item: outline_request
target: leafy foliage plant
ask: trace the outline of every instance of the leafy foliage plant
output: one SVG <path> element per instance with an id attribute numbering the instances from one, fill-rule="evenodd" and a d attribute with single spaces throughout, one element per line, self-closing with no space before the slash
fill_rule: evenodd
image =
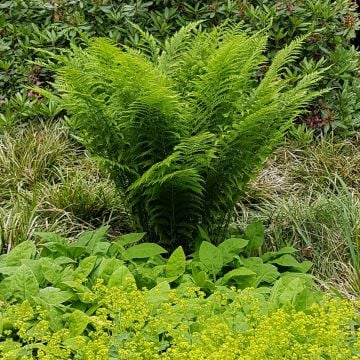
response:
<path id="1" fill-rule="evenodd" d="M 197 24 L 189 24 L 162 45 L 151 35 L 138 29 L 146 44 L 141 51 L 129 48 L 119 49 L 107 39 L 92 40 L 86 50 L 73 46 L 72 51 L 65 56 L 56 57 L 63 65 L 58 69 L 55 86 L 61 95 L 61 104 L 71 115 L 70 123 L 79 138 L 92 155 L 97 157 L 106 165 L 119 189 L 124 194 L 129 207 L 139 227 L 148 233 L 151 239 L 157 239 L 172 246 L 179 244 L 189 247 L 201 227 L 212 242 L 224 240 L 233 209 L 248 182 L 282 136 L 288 125 L 305 105 L 321 92 L 309 89 L 321 78 L 321 71 L 312 71 L 291 87 L 284 69 L 299 56 L 304 38 L 299 38 L 277 53 L 260 83 L 257 77 L 260 67 L 265 64 L 266 37 L 262 32 L 249 36 L 238 26 L 221 26 L 209 32 L 197 31 Z"/>
<path id="2" fill-rule="evenodd" d="M 268 357 L 274 359 L 312 358 L 317 357 L 333 358 L 342 353 L 341 359 L 349 359 L 359 353 L 359 337 L 353 325 L 359 323 L 359 317 L 351 302 L 327 298 L 315 290 L 310 275 L 300 273 L 307 270 L 308 263 L 298 263 L 292 255 L 295 249 L 287 248 L 257 257 L 247 256 L 263 242 L 259 224 L 254 223 L 247 228 L 245 235 L 248 239 L 230 238 L 216 247 L 205 240 L 192 257 L 187 259 L 181 247 L 175 250 L 167 260 L 162 255 L 167 251 L 155 243 L 135 243 L 143 239 L 143 232 L 124 235 L 111 244 L 106 238 L 106 227 L 83 233 L 71 242 L 55 233 L 38 233 L 40 240 L 37 247 L 30 241 L 22 242 L 9 253 L 0 257 L 0 355 L 4 360 L 29 359 L 116 359 L 123 358 L 166 359 L 201 358 L 254 360 Z M 254 289 L 244 288 L 250 284 Z"/>

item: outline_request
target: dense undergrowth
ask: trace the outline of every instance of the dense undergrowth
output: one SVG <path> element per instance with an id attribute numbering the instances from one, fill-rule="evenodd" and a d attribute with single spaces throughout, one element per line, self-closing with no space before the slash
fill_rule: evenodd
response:
<path id="1" fill-rule="evenodd" d="M 360 359 L 358 296 L 360 289 L 360 238 L 359 53 L 351 44 L 359 24 L 354 0 L 200 1 L 8 0 L 0 3 L 0 358 L 10 360 L 37 359 L 247 359 L 307 359 L 311 360 Z M 92 36 L 105 36 L 110 39 L 93 40 Z"/>
<path id="2" fill-rule="evenodd" d="M 54 233 L 37 233 L 40 238 L 38 249 L 28 240 L 0 258 L 0 298 L 2 302 L 0 308 L 0 355 L 6 360 L 25 359 L 183 359 L 185 355 L 190 359 L 338 359 L 356 359 L 360 349 L 356 328 L 360 320 L 354 304 L 325 296 L 315 288 L 310 276 L 299 272 L 308 270 L 308 263 L 298 263 L 292 255 L 294 249 L 288 248 L 254 257 L 248 257 L 259 239 L 230 238 L 216 247 L 204 241 L 197 252 L 186 258 L 181 246 L 167 259 L 161 255 L 167 251 L 154 243 L 133 244 L 141 240 L 144 234 L 128 234 L 111 243 L 105 237 L 106 227 L 93 232 L 84 233 L 71 243 Z M 250 226 L 246 233 L 253 231 Z"/>

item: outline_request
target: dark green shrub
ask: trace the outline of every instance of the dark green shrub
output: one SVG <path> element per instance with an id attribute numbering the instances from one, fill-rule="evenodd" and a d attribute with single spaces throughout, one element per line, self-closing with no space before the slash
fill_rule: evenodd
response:
<path id="1" fill-rule="evenodd" d="M 200 226 L 208 233 L 212 241 L 222 241 L 233 214 L 233 208 L 251 177 L 283 134 L 287 126 L 305 105 L 320 93 L 308 90 L 320 78 L 318 72 L 311 72 L 293 86 L 289 86 L 289 78 L 284 75 L 285 67 L 297 58 L 303 41 L 298 39 L 275 55 L 273 61 L 261 82 L 256 79 L 259 67 L 265 65 L 266 36 L 260 33 L 250 37 L 237 27 L 220 27 L 208 32 L 196 31 L 194 23 L 182 29 L 166 42 L 162 49 L 159 42 L 149 34 L 140 32 L 147 43 L 142 52 L 128 48 L 124 52 L 102 39 L 91 41 L 88 50 L 75 47 L 68 55 L 56 57 L 63 65 L 57 72 L 55 88 L 61 93 L 61 104 L 71 115 L 71 125 L 87 149 L 104 162 L 125 198 L 132 213 L 138 224 L 153 239 L 159 238 L 170 246 L 181 243 L 187 246 L 194 240 Z"/>

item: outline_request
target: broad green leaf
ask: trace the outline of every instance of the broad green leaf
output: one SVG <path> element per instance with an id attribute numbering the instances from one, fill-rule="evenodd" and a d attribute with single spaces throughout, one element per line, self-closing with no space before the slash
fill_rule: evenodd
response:
<path id="1" fill-rule="evenodd" d="M 220 272 L 223 266 L 223 257 L 221 251 L 215 246 L 209 242 L 205 241 L 204 240 L 201 244 L 199 251 L 199 257 L 200 261 L 204 264 L 210 273 L 214 275 L 214 276 Z"/>
<path id="2" fill-rule="evenodd" d="M 0 300 L 5 301 L 3 300 L 7 300 L 12 296 L 13 292 L 12 281 L 12 276 L 8 276 L 10 277 L 7 277 L 0 282 Z"/>
<path id="3" fill-rule="evenodd" d="M 241 238 L 230 238 L 218 245 L 218 248 L 221 252 L 223 256 L 224 261 L 224 265 L 232 261 L 235 255 L 238 255 L 241 251 L 244 248 L 248 245 L 249 241 Z"/>
<path id="4" fill-rule="evenodd" d="M 271 260 L 270 263 L 278 265 L 283 267 L 287 267 L 291 268 L 292 271 L 297 271 L 305 273 L 306 272 L 311 268 L 312 264 L 310 261 L 304 261 L 303 263 L 299 263 L 293 256 L 289 254 L 285 254 L 278 258 Z"/>
<path id="5" fill-rule="evenodd" d="M 144 232 L 142 233 L 132 233 L 123 235 L 115 242 L 118 244 L 122 246 L 129 245 L 127 244 L 132 244 L 138 242 L 143 239 L 143 237 L 147 234 Z"/>
<path id="6" fill-rule="evenodd" d="M 78 336 L 82 334 L 86 328 L 89 322 L 89 316 L 85 314 L 85 313 L 79 310 L 76 310 L 68 316 L 68 323 L 70 334 L 72 337 Z"/>
<path id="7" fill-rule="evenodd" d="M 29 299 L 33 296 L 36 296 L 39 292 L 39 285 L 37 280 L 34 274 L 28 266 L 22 264 L 18 269 L 11 277 L 11 281 L 12 291 L 13 296 L 19 300 L 24 300 Z"/>
<path id="8" fill-rule="evenodd" d="M 249 224 L 245 230 L 245 236 L 249 241 L 248 245 L 247 246 L 247 250 L 251 252 L 259 248 L 263 245 L 264 239 L 264 228 L 263 224 L 259 221 L 257 221 L 250 224 Z"/>
<path id="9" fill-rule="evenodd" d="M 63 291 L 57 288 L 51 287 L 47 287 L 45 288 L 40 290 L 39 293 L 39 297 L 44 300 L 47 304 L 52 305 L 58 305 L 62 304 L 67 301 L 72 297 L 71 293 L 67 291 Z"/>
<path id="10" fill-rule="evenodd" d="M 66 287 L 76 290 L 76 295 L 78 295 L 82 293 L 91 293 L 91 292 L 88 287 L 85 286 L 81 284 L 77 281 L 68 280 L 66 281 L 61 282 L 61 285 L 66 285 Z"/>
<path id="11" fill-rule="evenodd" d="M 61 256 L 67 256 L 68 254 L 67 249 L 67 245 L 65 244 L 60 243 L 56 242 L 47 242 L 49 243 L 40 244 L 41 246 L 54 255 L 56 255 L 56 257 Z"/>
<path id="12" fill-rule="evenodd" d="M 56 285 L 60 280 L 62 276 L 62 273 L 63 269 L 59 264 L 58 266 L 55 262 L 48 258 L 43 258 L 42 261 L 41 266 L 41 270 L 44 277 L 48 282 L 54 285 Z"/>
<path id="13" fill-rule="evenodd" d="M 303 311 L 307 309 L 318 300 L 319 300 L 319 293 L 311 289 L 306 287 L 305 289 L 298 294 L 297 295 L 294 301 L 294 303 L 295 309 L 299 311 Z"/>
<path id="14" fill-rule="evenodd" d="M 90 256 L 80 261 L 78 268 L 76 268 L 73 275 L 74 279 L 78 279 L 82 281 L 84 281 L 89 275 L 92 271 L 95 265 L 97 258 L 96 256 Z"/>
<path id="15" fill-rule="evenodd" d="M 68 257 L 62 256 L 60 256 L 53 260 L 53 262 L 57 265 L 62 265 L 75 264 L 76 262 L 76 261 Z"/>
<path id="16" fill-rule="evenodd" d="M 39 237 L 46 242 L 54 242 L 64 244 L 68 241 L 57 233 L 49 232 L 35 232 L 35 235 Z"/>
<path id="17" fill-rule="evenodd" d="M 94 255 L 105 255 L 108 251 L 109 248 L 111 244 L 108 242 L 100 242 L 98 243 L 97 243 L 92 253 Z"/>
<path id="18" fill-rule="evenodd" d="M 181 246 L 179 246 L 172 254 L 168 260 L 167 265 L 166 263 L 165 271 L 166 277 L 173 278 L 171 277 L 176 277 L 180 276 L 185 272 L 186 260 L 185 254 Z"/>
<path id="19" fill-rule="evenodd" d="M 93 274 L 96 278 L 99 278 L 104 279 L 104 283 L 107 284 L 111 275 L 121 266 L 125 263 L 124 262 L 118 259 L 114 258 L 103 258 L 100 264 Z"/>
<path id="20" fill-rule="evenodd" d="M 42 270 L 43 257 L 39 259 L 26 259 L 21 261 L 22 266 L 23 264 L 29 267 L 32 271 L 37 279 L 38 282 L 40 286 L 41 288 L 41 286 L 45 280 Z"/>
<path id="21" fill-rule="evenodd" d="M 301 293 L 306 287 L 306 282 L 304 279 L 298 278 L 294 278 L 288 283 L 286 285 L 280 295 L 278 299 L 279 303 L 283 305 L 287 303 L 289 303 L 293 304 L 295 300 L 297 295 Z"/>
<path id="22" fill-rule="evenodd" d="M 86 248 L 87 253 L 92 254 L 96 248 L 96 245 L 101 241 L 105 239 L 107 231 L 108 231 L 109 227 L 108 226 L 104 226 L 94 231 L 89 231 L 85 232 L 78 237 L 74 243 L 75 246 L 84 247 Z"/>
<path id="23" fill-rule="evenodd" d="M 262 258 L 264 262 L 268 262 L 268 261 L 281 256 L 281 255 L 288 254 L 292 254 L 298 251 L 295 248 L 291 247 L 283 247 L 285 248 L 281 248 L 279 251 L 273 252 L 268 252 L 262 255 L 261 258 Z"/>
<path id="24" fill-rule="evenodd" d="M 291 268 L 291 269 L 289 270 L 303 273 L 307 273 L 311 268 L 313 264 L 311 261 L 304 261 L 302 262 L 298 264 L 300 265 Z"/>
<path id="25" fill-rule="evenodd" d="M 0 274 L 7 276 L 11 276 L 12 275 L 17 271 L 18 267 L 19 266 L 6 266 L 4 267 L 0 267 Z"/>
<path id="26" fill-rule="evenodd" d="M 72 244 L 73 245 L 69 245 L 66 247 L 67 251 L 67 255 L 71 258 L 75 260 L 78 260 L 83 254 L 87 253 L 87 248 L 85 247 L 80 246 L 76 246 Z"/>
<path id="27" fill-rule="evenodd" d="M 256 275 L 256 273 L 255 272 L 250 270 L 251 269 L 243 268 L 240 268 L 232 270 L 225 274 L 225 276 L 218 280 L 218 282 L 220 285 L 224 285 L 228 283 L 231 279 L 235 279 L 241 277 L 255 277 Z"/>
<path id="28" fill-rule="evenodd" d="M 283 305 L 287 303 L 293 304 L 298 294 L 300 294 L 305 288 L 310 288 L 313 282 L 311 275 L 301 274 L 293 274 L 289 273 L 289 275 L 284 275 L 277 280 L 274 284 L 271 290 L 269 301 L 273 306 L 278 307 Z"/>
<path id="29" fill-rule="evenodd" d="M 135 280 L 132 274 L 129 269 L 126 266 L 122 265 L 120 267 L 113 272 L 109 279 L 108 283 L 108 287 L 120 287 L 118 286 L 126 287 L 130 285 L 132 285 L 131 286 L 135 284 Z"/>
<path id="30" fill-rule="evenodd" d="M 127 249 L 125 252 L 126 257 L 131 260 L 131 259 L 142 258 L 146 258 L 162 254 L 167 252 L 166 250 L 159 245 L 154 243 L 140 243 L 142 244 L 135 245 Z"/>
<path id="31" fill-rule="evenodd" d="M 20 266 L 21 264 L 21 260 L 25 259 L 29 259 L 33 257 L 34 256 L 36 252 L 36 248 L 35 244 L 31 241 L 24 241 L 11 250 L 9 254 L 5 256 L 5 265 L 8 266 Z"/>
<path id="32" fill-rule="evenodd" d="M 150 290 L 148 292 L 148 301 L 154 305 L 158 305 L 162 303 L 167 301 L 169 296 L 170 290 L 170 285 L 166 282 L 162 282 Z"/>
<path id="33" fill-rule="evenodd" d="M 193 276 L 194 280 L 199 287 L 204 287 L 205 281 L 209 280 L 208 279 L 208 274 L 204 271 L 200 271 L 196 273 L 193 273 Z"/>
<path id="34" fill-rule="evenodd" d="M 272 284 L 280 275 L 280 274 L 277 270 L 276 266 L 269 264 L 264 264 L 261 258 L 249 258 L 244 260 L 244 265 L 249 269 L 255 272 L 256 274 L 256 278 L 253 285 L 255 287 L 259 286 L 261 283 L 265 282 L 269 284 Z"/>

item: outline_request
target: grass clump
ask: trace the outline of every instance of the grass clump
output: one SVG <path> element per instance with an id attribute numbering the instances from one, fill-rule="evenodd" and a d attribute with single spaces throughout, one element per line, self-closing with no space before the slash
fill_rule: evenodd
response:
<path id="1" fill-rule="evenodd" d="M 0 251 L 8 251 L 18 243 L 33 237 L 34 232 L 38 230 L 57 231 L 65 235 L 73 234 L 85 229 L 99 226 L 105 222 L 114 222 L 114 233 L 121 232 L 124 228 L 128 228 L 127 215 L 123 208 L 121 199 L 110 180 L 105 176 L 100 174 L 99 168 L 75 142 L 71 140 L 68 133 L 62 125 L 56 124 L 37 124 L 3 133 L 0 142 Z"/>
<path id="2" fill-rule="evenodd" d="M 267 224 L 267 246 L 273 250 L 286 244 L 300 249 L 304 257 L 314 262 L 314 274 L 323 280 L 328 281 L 327 287 L 335 285 L 337 289 L 349 296 L 357 296 L 359 291 L 359 262 L 358 258 L 360 206 L 359 162 L 360 164 L 359 137 L 356 135 L 345 140 L 333 139 L 323 139 L 315 143 L 304 142 L 305 138 L 290 141 L 277 151 L 274 157 L 268 160 L 264 170 L 253 184 L 246 201 L 239 206 L 239 227 L 258 218 Z"/>

